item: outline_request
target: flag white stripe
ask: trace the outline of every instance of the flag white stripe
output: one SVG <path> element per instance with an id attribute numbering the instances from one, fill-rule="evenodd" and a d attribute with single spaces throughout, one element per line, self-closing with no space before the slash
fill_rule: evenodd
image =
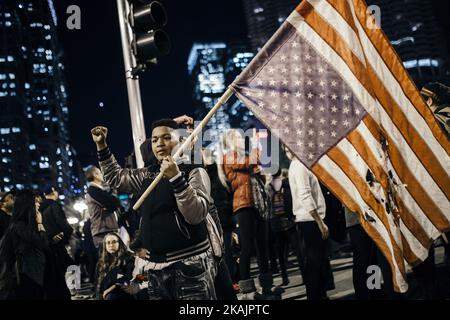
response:
<path id="1" fill-rule="evenodd" d="M 408 243 L 412 251 L 416 257 L 423 261 L 427 258 L 429 252 L 410 231 L 403 222 L 402 220 L 399 220 L 400 230 L 403 235 L 405 239 Z"/>
<path id="2" fill-rule="evenodd" d="M 437 239 L 441 234 L 429 219 L 411 195 L 405 185 L 401 183 L 401 180 L 392 165 L 389 159 L 386 159 L 384 152 L 383 152 L 379 143 L 375 138 L 367 127 L 363 121 L 357 128 L 358 131 L 364 139 L 371 152 L 373 153 L 376 159 L 387 175 L 391 170 L 394 180 L 400 184 L 396 186 L 396 191 L 403 203 L 410 213 L 421 226 L 428 236 L 432 239 Z M 383 166 L 384 162 L 386 162 L 386 168 Z"/>
<path id="3" fill-rule="evenodd" d="M 372 225 L 384 241 L 389 251 L 393 265 L 393 275 L 395 278 L 401 292 L 406 292 L 408 285 L 400 271 L 399 267 L 394 255 L 393 244 L 387 230 L 377 216 L 372 211 L 362 198 L 357 189 L 352 182 L 334 161 L 333 161 L 326 155 L 319 160 L 318 164 L 332 176 L 345 190 L 349 196 L 360 208 L 361 212 L 368 212 L 375 221 Z"/>
<path id="4" fill-rule="evenodd" d="M 365 177 L 369 168 L 367 164 L 354 147 L 347 139 L 344 139 L 336 145 L 349 160 L 352 164 L 353 168 L 358 172 L 359 176 Z M 400 229 L 411 248 L 411 249 L 416 256 L 421 257 L 426 256 L 428 252 L 417 239 L 411 233 L 404 224 L 402 224 Z M 402 248 L 402 242 L 399 233 L 395 231 L 398 229 L 393 219 L 393 214 L 388 214 L 385 210 L 385 208 L 382 204 L 383 210 L 382 214 L 387 218 L 391 232 L 398 246 Z M 380 184 L 373 187 L 375 188 L 369 188 L 374 196 L 377 200 L 386 199 L 382 186 Z"/>
<path id="5" fill-rule="evenodd" d="M 368 37 L 358 20 L 351 0 L 348 0 L 356 26 L 359 32 L 360 43 L 361 43 L 368 63 L 376 73 L 379 79 L 382 79 L 386 89 L 402 111 L 405 116 L 434 154 L 438 161 L 447 173 L 450 173 L 450 159 L 447 153 L 434 136 L 428 125 L 424 119 L 415 108 L 403 91 L 399 83 L 384 62 Z M 340 27 L 336 21 L 327 21 L 338 29 Z"/>
<path id="6" fill-rule="evenodd" d="M 327 1 L 319 0 L 307 0 L 314 8 L 317 13 L 334 28 L 336 32 L 340 35 L 342 39 L 352 51 L 358 58 L 363 65 L 366 65 L 366 60 L 361 46 L 357 36 L 354 30 L 349 26 L 345 20 Z"/>
<path id="7" fill-rule="evenodd" d="M 399 150 L 402 150 L 403 161 L 410 171 L 421 184 L 437 207 L 441 208 L 443 212 L 450 212 L 450 203 L 439 187 L 432 178 L 419 160 L 387 114 L 378 101 L 374 100 L 373 98 L 355 76 L 345 62 L 305 21 L 303 17 L 295 11 L 288 17 L 287 21 L 293 25 L 301 36 L 313 46 L 318 53 L 336 69 L 353 90 L 362 106 L 364 106 L 374 119 L 380 119 L 382 125 L 388 132 Z"/>

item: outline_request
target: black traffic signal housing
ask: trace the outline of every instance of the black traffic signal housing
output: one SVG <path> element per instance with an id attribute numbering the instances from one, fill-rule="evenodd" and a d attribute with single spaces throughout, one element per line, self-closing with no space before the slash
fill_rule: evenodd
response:
<path id="1" fill-rule="evenodd" d="M 160 28 L 164 27 L 167 22 L 167 16 L 166 11 L 162 4 L 158 1 L 140 0 L 129 0 L 130 8 L 130 15 L 128 18 L 133 34 L 131 46 L 137 63 L 134 73 L 143 71 L 152 65 L 157 63 L 158 58 L 166 55 L 170 52 L 171 44 L 167 33 Z"/>

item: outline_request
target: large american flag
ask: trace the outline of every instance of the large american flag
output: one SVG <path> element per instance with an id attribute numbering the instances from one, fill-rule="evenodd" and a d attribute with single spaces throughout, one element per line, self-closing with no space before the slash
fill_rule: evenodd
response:
<path id="1" fill-rule="evenodd" d="M 394 289 L 399 292 L 407 291 L 406 262 L 414 266 L 424 260 L 433 241 L 450 228 L 450 163 L 449 158 L 450 144 L 404 68 L 402 62 L 381 29 L 376 28 L 363 0 L 304 0 L 287 19 L 280 28 L 231 86 L 237 96 L 326 186 L 352 211 L 358 214 L 361 225 L 385 255 L 393 272 Z"/>

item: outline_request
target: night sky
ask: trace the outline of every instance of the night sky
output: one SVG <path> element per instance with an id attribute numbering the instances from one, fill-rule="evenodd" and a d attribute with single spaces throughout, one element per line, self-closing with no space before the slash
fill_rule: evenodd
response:
<path id="1" fill-rule="evenodd" d="M 99 124 L 107 126 L 110 130 L 108 143 L 121 164 L 124 157 L 132 152 L 133 146 L 127 93 L 117 11 L 115 0 L 90 1 L 82 0 L 54 0 L 58 16 L 59 39 L 64 51 L 65 71 L 69 97 L 70 127 L 72 143 L 77 151 L 79 160 L 83 166 L 96 162 L 95 147 L 90 136 L 90 129 Z M 194 106 L 192 95 L 192 89 L 187 72 L 187 59 L 193 42 L 245 40 L 247 34 L 242 4 L 240 0 L 213 1 L 209 0 L 182 1 L 161 1 L 167 10 L 168 20 L 167 26 L 163 28 L 168 34 L 172 43 L 171 53 L 161 59 L 158 65 L 141 76 L 141 90 L 145 122 L 148 137 L 150 123 L 160 118 L 173 117 L 183 114 L 193 114 Z M 67 16 L 66 9 L 71 4 L 79 5 L 81 9 L 81 30 L 67 30 L 66 25 Z M 104 103 L 103 107 L 98 106 L 100 102 Z"/>
<path id="2" fill-rule="evenodd" d="M 71 141 L 83 166 L 97 162 L 95 148 L 90 136 L 90 129 L 96 125 L 105 125 L 111 130 L 108 139 L 110 147 L 120 162 L 133 151 L 132 135 L 117 12 L 115 0 L 88 1 L 84 0 L 55 0 L 58 19 L 59 38 L 63 51 L 69 100 Z M 187 72 L 187 59 L 193 42 L 230 41 L 245 40 L 247 35 L 242 0 L 160 0 L 166 8 L 168 16 L 168 24 L 163 29 L 168 33 L 172 43 L 172 50 L 169 56 L 163 57 L 158 65 L 141 76 L 141 90 L 145 122 L 148 136 L 150 123 L 158 118 L 173 117 L 186 113 L 192 115 L 195 106 L 192 97 L 192 89 Z M 446 38 L 450 39 L 449 1 L 434 0 L 435 11 L 440 25 L 446 30 Z M 81 7 L 81 30 L 67 30 L 66 25 L 67 16 L 66 8 L 73 4 Z M 100 107 L 101 101 L 105 106 Z"/>

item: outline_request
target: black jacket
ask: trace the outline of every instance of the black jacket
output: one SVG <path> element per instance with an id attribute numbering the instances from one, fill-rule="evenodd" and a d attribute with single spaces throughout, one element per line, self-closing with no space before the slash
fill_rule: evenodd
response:
<path id="1" fill-rule="evenodd" d="M 202 223 L 195 225 L 187 223 L 178 209 L 174 193 L 174 188 L 170 182 L 166 179 L 162 179 L 148 197 L 144 201 L 141 207 L 142 220 L 140 238 L 142 242 L 142 247 L 148 249 L 151 253 L 151 259 L 155 262 L 162 262 L 156 257 L 163 256 L 169 252 L 181 250 L 198 244 L 207 239 L 207 232 L 206 225 Z M 189 176 L 190 171 L 196 167 L 193 165 L 187 165 L 179 165 L 180 171 L 184 172 L 185 176 Z M 145 190 L 150 184 L 151 180 L 144 180 L 142 190 Z"/>
<path id="2" fill-rule="evenodd" d="M 45 257 L 45 251 L 48 246 L 48 242 L 46 232 L 31 231 L 24 223 L 20 222 L 11 226 L 9 230 L 11 238 L 11 247 L 13 248 L 18 265 L 19 274 L 25 274 L 39 285 L 43 287 L 44 279 Z"/>
<path id="3" fill-rule="evenodd" d="M 121 266 L 114 268 L 107 273 L 105 277 L 102 281 L 100 285 L 100 292 L 101 296 L 105 290 L 106 290 L 115 284 L 123 284 L 130 281 L 133 277 L 134 263 L 134 258 L 132 254 L 127 254 L 125 259 L 125 263 Z M 123 275 L 120 277 L 119 279 L 119 275 Z"/>
<path id="4" fill-rule="evenodd" d="M 0 209 L 0 240 L 6 232 L 7 229 L 9 225 L 10 218 L 11 216 L 7 214 L 7 213 Z"/>
<path id="5" fill-rule="evenodd" d="M 217 164 L 205 166 L 211 181 L 211 195 L 214 200 L 214 203 L 217 209 L 220 220 L 220 223 L 223 229 L 234 229 L 236 225 L 235 218 L 233 214 L 233 197 L 231 193 L 223 186 L 219 178 L 217 170 Z"/>
<path id="6" fill-rule="evenodd" d="M 64 234 L 63 239 L 57 244 L 63 245 L 67 244 L 73 232 L 73 229 L 67 221 L 65 214 L 60 204 L 56 201 L 49 199 L 45 199 L 42 203 L 40 207 L 40 211 L 42 212 L 43 223 L 46 230 L 47 235 L 51 245 L 53 237 L 61 232 L 65 233 Z"/>

